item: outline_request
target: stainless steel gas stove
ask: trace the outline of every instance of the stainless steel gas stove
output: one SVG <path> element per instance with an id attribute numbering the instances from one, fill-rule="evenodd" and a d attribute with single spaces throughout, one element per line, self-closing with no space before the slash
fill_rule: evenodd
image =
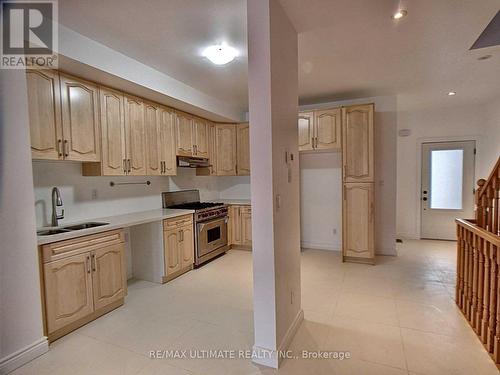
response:
<path id="1" fill-rule="evenodd" d="M 167 192 L 162 193 L 163 208 L 178 209 L 186 209 L 195 210 L 194 216 L 195 236 L 195 266 L 197 267 L 216 256 L 224 253 L 229 249 L 228 242 L 227 228 L 228 216 L 228 206 L 222 203 L 204 202 L 200 202 L 200 195 L 198 190 L 183 190 L 185 191 Z"/>

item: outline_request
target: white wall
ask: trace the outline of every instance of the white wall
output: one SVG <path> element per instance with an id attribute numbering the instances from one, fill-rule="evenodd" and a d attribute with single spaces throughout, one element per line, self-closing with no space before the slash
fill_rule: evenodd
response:
<path id="1" fill-rule="evenodd" d="M 2 71 L 0 75 L 0 244 L 0 375 L 8 372 L 48 350 L 48 343 L 43 334 L 37 246 L 36 242 L 33 186 L 29 140 L 26 86 L 24 71 Z"/>
<path id="2" fill-rule="evenodd" d="M 486 178 L 500 153 L 500 116 L 499 103 L 484 104 L 455 102 L 451 99 L 449 104 L 432 107 L 421 107 L 410 97 L 399 95 L 398 100 L 398 129 L 408 129 L 412 132 L 410 136 L 397 138 L 398 147 L 397 156 L 398 160 L 397 173 L 397 234 L 403 238 L 420 238 L 420 193 L 421 171 L 421 143 L 431 141 L 476 140 L 477 153 L 476 158 L 476 178 Z"/>
<path id="3" fill-rule="evenodd" d="M 300 153 L 301 205 L 301 247 L 308 248 L 341 251 L 342 240 L 342 156 L 340 151 L 325 153 Z"/>
<path id="4" fill-rule="evenodd" d="M 90 177 L 81 175 L 81 163 L 54 161 L 33 161 L 33 173 L 37 227 L 50 225 L 51 215 L 51 193 L 52 187 L 56 186 L 60 188 L 65 210 L 65 218 L 59 222 L 62 224 L 94 218 L 140 211 L 161 208 L 161 192 L 190 189 L 199 189 L 201 201 L 207 201 L 220 199 L 250 199 L 250 176 L 196 176 L 195 169 L 185 168 L 178 168 L 178 175 L 173 177 L 146 176 L 108 177 Z M 109 182 L 143 182 L 147 180 L 151 181 L 151 185 L 131 185 L 110 187 Z M 97 193 L 97 198 L 93 199 L 93 193 Z"/>
<path id="5" fill-rule="evenodd" d="M 397 179 L 396 175 L 397 135 L 397 101 L 395 96 L 381 96 L 375 97 L 307 105 L 301 106 L 300 110 L 328 108 L 356 104 L 375 103 L 374 131 L 375 173 L 375 249 L 377 254 L 396 255 L 396 193 Z M 341 248 L 342 198 L 341 169 L 341 156 L 333 154 L 318 154 L 316 157 L 301 155 L 301 230 L 302 242 L 305 246 L 337 250 Z M 323 197 L 325 203 L 320 207 L 319 197 Z M 333 235 L 333 228 L 337 228 L 337 234 Z M 319 211 L 320 215 L 315 214 Z"/>

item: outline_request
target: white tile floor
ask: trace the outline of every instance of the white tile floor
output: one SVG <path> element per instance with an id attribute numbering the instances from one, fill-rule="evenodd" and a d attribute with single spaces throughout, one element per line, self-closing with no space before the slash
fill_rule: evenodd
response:
<path id="1" fill-rule="evenodd" d="M 299 353 L 304 349 L 350 351 L 352 358 L 347 360 L 285 360 L 279 371 L 261 368 L 244 359 L 211 360 L 193 359 L 148 359 L 149 350 L 174 349 L 251 349 L 253 342 L 251 252 L 233 251 L 200 269 L 189 273 L 165 285 L 158 285 L 140 281 L 131 282 L 125 305 L 54 343 L 48 353 L 17 370 L 12 374 L 72 374 L 128 374 L 132 375 L 161 374 L 288 374 L 393 375 L 498 374 L 498 370 L 453 302 L 455 257 L 455 244 L 451 242 L 423 241 L 406 241 L 399 249 L 399 257 L 379 257 L 376 266 L 342 264 L 338 252 L 305 250 L 302 257 L 302 303 L 306 316 L 290 348 Z"/>

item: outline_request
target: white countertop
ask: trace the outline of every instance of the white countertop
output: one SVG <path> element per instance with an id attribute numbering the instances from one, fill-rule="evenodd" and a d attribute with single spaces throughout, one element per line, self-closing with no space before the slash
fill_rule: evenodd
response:
<path id="1" fill-rule="evenodd" d="M 214 202 L 218 202 L 230 205 L 251 205 L 251 199 L 216 199 L 218 200 L 214 200 Z"/>
<path id="2" fill-rule="evenodd" d="M 104 222 L 109 224 L 91 228 L 78 230 L 57 234 L 37 237 L 37 241 L 38 245 L 46 244 L 83 236 L 136 225 L 159 221 L 166 219 L 194 213 L 194 210 L 168 209 L 157 209 L 145 211 L 137 212 L 106 217 L 88 219 L 88 220 L 65 224 L 58 227 L 60 228 L 87 222 Z M 44 228 L 38 228 L 38 230 L 51 229 L 51 227 L 46 227 Z"/>

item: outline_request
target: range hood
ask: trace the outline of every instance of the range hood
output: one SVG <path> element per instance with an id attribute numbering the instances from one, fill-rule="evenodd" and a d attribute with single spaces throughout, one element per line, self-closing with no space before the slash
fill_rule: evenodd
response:
<path id="1" fill-rule="evenodd" d="M 209 161 L 207 158 L 192 157 L 182 156 L 178 156 L 177 159 L 177 166 L 179 167 L 194 168 L 205 168 L 210 166 Z"/>

